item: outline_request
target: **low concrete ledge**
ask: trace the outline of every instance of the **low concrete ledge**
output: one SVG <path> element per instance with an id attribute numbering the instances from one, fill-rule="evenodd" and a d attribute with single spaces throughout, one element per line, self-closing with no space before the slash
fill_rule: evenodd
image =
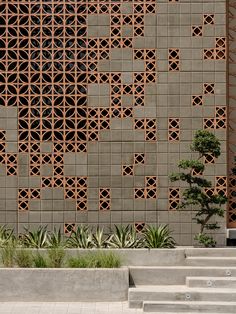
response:
<path id="1" fill-rule="evenodd" d="M 8 302 L 11 301 L 19 301 L 56 302 L 60 301 L 64 302 L 89 301 L 99 301 L 103 302 L 118 301 L 125 301 L 128 297 L 129 277 L 128 272 L 128 268 L 124 267 L 117 269 L 73 269 L 63 268 L 59 269 L 43 268 L 45 269 L 33 268 L 26 269 L 18 268 L 0 268 L 0 301 Z"/>

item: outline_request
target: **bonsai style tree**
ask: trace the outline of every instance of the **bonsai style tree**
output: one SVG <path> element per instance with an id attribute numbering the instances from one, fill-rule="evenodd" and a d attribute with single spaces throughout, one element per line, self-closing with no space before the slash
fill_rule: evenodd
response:
<path id="1" fill-rule="evenodd" d="M 187 208 L 193 205 L 196 210 L 196 214 L 194 219 L 200 226 L 200 232 L 195 236 L 195 240 L 207 247 L 214 247 L 216 243 L 212 236 L 208 235 L 205 231 L 210 230 L 215 230 L 219 228 L 218 222 L 215 222 L 212 218 L 224 216 L 224 210 L 221 206 L 226 203 L 227 199 L 224 195 L 213 193 L 207 193 L 212 186 L 212 183 L 204 178 L 203 174 L 205 169 L 204 161 L 204 157 L 206 157 L 210 154 L 215 158 L 219 157 L 221 153 L 219 141 L 214 134 L 204 130 L 198 130 L 195 135 L 191 146 L 190 147 L 191 151 L 198 153 L 197 159 L 185 160 L 179 161 L 178 166 L 180 168 L 180 172 L 171 174 L 170 179 L 172 182 L 179 181 L 185 182 L 188 186 L 183 192 L 182 199 L 179 205 L 179 209 Z"/>

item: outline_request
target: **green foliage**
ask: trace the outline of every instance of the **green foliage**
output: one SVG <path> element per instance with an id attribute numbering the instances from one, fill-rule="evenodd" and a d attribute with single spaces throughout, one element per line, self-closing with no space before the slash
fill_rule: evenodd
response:
<path id="1" fill-rule="evenodd" d="M 52 248 L 48 250 L 49 266 L 55 268 L 61 268 L 63 265 L 64 260 L 66 255 L 64 249 L 62 248 Z"/>
<path id="2" fill-rule="evenodd" d="M 13 229 L 7 228 L 6 225 L 2 225 L 4 226 L 0 226 L 0 247 L 4 247 L 5 246 L 10 242 L 12 242 L 12 243 L 16 241 L 16 239 L 13 232 L 14 232 Z"/>
<path id="3" fill-rule="evenodd" d="M 103 252 L 97 252 L 91 253 L 91 252 L 86 254 L 80 255 L 76 257 L 70 257 L 68 260 L 68 266 L 72 268 L 118 268 L 121 266 L 121 262 L 120 257 L 115 254 L 112 252 L 107 253 Z"/>
<path id="4" fill-rule="evenodd" d="M 49 266 L 48 263 L 48 262 L 45 256 L 44 256 L 38 252 L 34 254 L 33 257 L 33 264 L 35 268 L 47 268 Z"/>
<path id="5" fill-rule="evenodd" d="M 119 226 L 115 225 L 115 232 L 111 234 L 108 240 L 107 241 L 109 247 L 114 248 L 134 248 L 141 247 L 142 244 L 141 239 L 139 239 L 135 230 L 133 226 L 131 225 L 123 226 Z"/>
<path id="6" fill-rule="evenodd" d="M 216 158 L 217 158 L 221 155 L 220 142 L 213 133 L 210 132 L 205 130 L 198 130 L 195 135 L 194 138 L 192 145 L 190 147 L 192 151 L 197 152 L 201 155 L 199 156 L 205 156 L 210 153 L 211 154 Z"/>
<path id="7" fill-rule="evenodd" d="M 13 267 L 14 265 L 14 261 L 15 251 L 16 249 L 14 243 L 10 242 L 8 242 L 8 244 L 4 246 L 1 250 L 1 254 L 2 264 L 6 267 Z"/>
<path id="8" fill-rule="evenodd" d="M 97 231 L 93 234 L 92 235 L 92 246 L 96 248 L 103 248 L 107 247 L 107 239 L 104 234 L 103 229 L 100 229 L 99 227 L 95 230 Z"/>
<path id="9" fill-rule="evenodd" d="M 17 249 L 15 252 L 15 257 L 14 259 L 17 266 L 21 268 L 28 268 L 32 267 L 33 260 L 32 259 L 32 252 L 28 249 Z"/>
<path id="10" fill-rule="evenodd" d="M 60 248 L 65 246 L 65 245 L 62 233 L 61 234 L 61 229 L 57 230 L 56 231 L 55 227 L 53 231 L 48 233 L 48 235 L 47 244 L 49 248 Z"/>
<path id="11" fill-rule="evenodd" d="M 25 228 L 26 233 L 23 236 L 22 234 L 21 240 L 22 244 L 24 247 L 33 248 L 46 248 L 48 245 L 48 235 L 47 226 L 40 226 L 37 230 L 33 231 L 28 230 L 30 229 Z"/>
<path id="12" fill-rule="evenodd" d="M 168 227 L 167 225 L 162 225 L 158 227 L 152 226 L 147 226 L 144 231 L 145 247 L 150 248 L 174 248 L 176 244 L 176 243 L 172 236 L 171 237 L 171 232 Z"/>
<path id="13" fill-rule="evenodd" d="M 181 160 L 178 164 L 179 169 L 183 171 L 171 174 L 170 179 L 172 182 L 181 181 L 189 185 L 184 189 L 182 200 L 179 206 L 180 210 L 194 205 L 197 210 L 194 220 L 200 225 L 200 233 L 195 238 L 201 244 L 208 247 L 217 245 L 216 244 L 212 236 L 206 235 L 205 230 L 215 230 L 219 228 L 217 221 L 211 224 L 210 220 L 214 217 L 224 217 L 224 210 L 221 206 L 226 203 L 227 199 L 226 197 L 219 194 L 210 194 L 206 193 L 206 189 L 213 187 L 211 181 L 207 180 L 203 177 L 203 173 L 206 168 L 201 160 L 209 154 L 213 155 L 217 159 L 221 153 L 219 141 L 214 134 L 204 130 L 196 131 L 192 145 L 190 147 L 192 151 L 198 153 L 198 160 Z M 195 172 L 200 173 L 200 175 L 194 175 Z"/>
<path id="14" fill-rule="evenodd" d="M 210 236 L 204 233 L 200 233 L 195 236 L 195 240 L 196 240 L 205 247 L 209 248 L 210 247 L 215 247 L 216 245 L 216 241 L 211 237 L 213 236 Z"/>
<path id="15" fill-rule="evenodd" d="M 67 239 L 66 246 L 70 248 L 91 248 L 92 246 L 92 234 L 88 226 L 78 226 L 77 230 L 72 232 L 69 238 Z"/>
<path id="16" fill-rule="evenodd" d="M 93 259 L 93 267 L 98 268 L 119 268 L 121 265 L 121 258 L 112 252 L 107 253 L 103 252 L 99 252 L 101 253 L 94 254 Z"/>
<path id="17" fill-rule="evenodd" d="M 88 262 L 86 256 L 79 256 L 77 257 L 69 257 L 67 261 L 69 269 L 70 268 L 89 268 L 88 266 Z"/>

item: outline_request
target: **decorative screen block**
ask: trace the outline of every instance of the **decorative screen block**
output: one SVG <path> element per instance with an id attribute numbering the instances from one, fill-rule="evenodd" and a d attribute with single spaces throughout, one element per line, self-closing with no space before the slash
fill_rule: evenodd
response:
<path id="1" fill-rule="evenodd" d="M 110 210 L 111 208 L 111 192 L 110 188 L 100 188 L 99 191 L 99 209 L 102 210 Z"/>
<path id="2" fill-rule="evenodd" d="M 215 18 L 214 14 L 204 14 L 203 19 L 204 25 L 212 25 L 214 24 L 214 20 Z"/>
<path id="3" fill-rule="evenodd" d="M 197 95 L 199 96 L 192 96 L 192 105 L 195 106 L 202 106 L 203 104 L 203 96 L 201 95 Z"/>
<path id="4" fill-rule="evenodd" d="M 204 124 L 203 122 L 204 126 L 204 129 L 214 129 L 215 127 L 215 119 L 213 118 L 204 118 Z"/>
<path id="5" fill-rule="evenodd" d="M 6 163 L 7 167 L 6 168 L 6 172 L 7 176 L 16 176 L 18 173 L 18 169 L 17 171 L 18 165 L 17 167 L 18 162 L 18 158 L 17 154 L 8 154 L 7 152 L 6 157 Z"/>
<path id="6" fill-rule="evenodd" d="M 146 197 L 146 189 L 142 188 L 135 188 L 134 191 L 134 198 L 137 199 L 145 199 Z"/>
<path id="7" fill-rule="evenodd" d="M 146 176 L 145 179 L 145 188 L 135 188 L 134 191 L 134 198 L 137 199 L 156 199 L 157 197 L 157 177 L 155 176 Z"/>
<path id="8" fill-rule="evenodd" d="M 215 92 L 215 84 L 213 83 L 204 83 L 203 88 L 204 94 L 206 95 L 210 94 L 214 94 Z"/>
<path id="9" fill-rule="evenodd" d="M 225 60 L 226 58 L 226 38 L 224 37 L 217 37 L 215 40 L 215 47 L 210 49 L 204 49 L 204 59 L 207 60 Z"/>
<path id="10" fill-rule="evenodd" d="M 227 186 L 227 177 L 225 176 L 217 176 L 216 179 L 216 187 L 222 188 L 226 188 Z"/>
<path id="11" fill-rule="evenodd" d="M 204 128 L 207 129 L 226 129 L 227 127 L 227 110 L 226 106 L 216 106 L 215 113 L 215 118 L 205 118 L 204 121 Z"/>
<path id="12" fill-rule="evenodd" d="M 212 197 L 215 193 L 215 189 L 213 188 L 205 188 L 204 190 L 206 194 L 208 197 Z"/>
<path id="13" fill-rule="evenodd" d="M 178 118 L 169 118 L 169 124 L 168 137 L 169 141 L 179 141 L 180 139 L 180 119 Z"/>
<path id="14" fill-rule="evenodd" d="M 150 119 L 147 118 L 143 119 L 135 119 L 134 122 L 134 129 L 140 130 L 144 130 L 145 132 L 145 140 L 148 141 L 156 141 L 157 139 L 157 123 L 156 119 Z"/>
<path id="15" fill-rule="evenodd" d="M 40 189 L 32 189 L 31 187 L 30 192 L 30 199 L 40 199 Z"/>
<path id="16" fill-rule="evenodd" d="M 217 176 L 215 180 L 217 182 L 215 183 L 216 189 L 216 193 L 221 195 L 227 197 L 227 177 L 225 176 Z"/>
<path id="17" fill-rule="evenodd" d="M 211 49 L 204 49 L 204 53 L 203 54 L 204 60 L 215 60 L 215 55 L 216 57 L 215 53 L 215 49 L 213 48 Z"/>
<path id="18" fill-rule="evenodd" d="M 211 164 L 215 163 L 215 157 L 211 154 L 207 154 L 204 158 L 204 163 L 207 164 Z"/>
<path id="19" fill-rule="evenodd" d="M 216 176 L 215 181 L 214 188 L 209 188 L 205 189 L 205 193 L 209 196 L 216 195 L 221 195 L 225 197 L 227 197 L 227 177 L 225 176 Z"/>
<path id="20" fill-rule="evenodd" d="M 64 223 L 64 234 L 69 236 L 72 232 L 73 231 L 75 231 L 75 223 Z"/>
<path id="21" fill-rule="evenodd" d="M 4 130 L 0 130 L 0 152 L 2 156 L 5 156 L 5 154 L 2 154 L 6 152 L 6 132 Z"/>
<path id="22" fill-rule="evenodd" d="M 30 188 L 22 188 L 18 190 L 18 210 L 21 212 L 30 210 L 29 209 L 29 200 L 35 200 L 40 199 L 40 189 Z"/>
<path id="23" fill-rule="evenodd" d="M 178 208 L 180 201 L 180 189 L 178 188 L 169 188 L 169 210 L 174 210 L 178 209 Z"/>
<path id="24" fill-rule="evenodd" d="M 122 166 L 122 175 L 125 176 L 133 176 L 134 174 L 134 172 L 133 165 L 125 165 L 127 166 Z"/>
<path id="25" fill-rule="evenodd" d="M 192 26 L 192 36 L 194 36 L 201 37 L 203 34 L 202 30 L 202 26 Z"/>
<path id="26" fill-rule="evenodd" d="M 134 156 L 134 164 L 144 164 L 145 162 L 145 154 L 143 153 L 135 153 Z"/>
<path id="27" fill-rule="evenodd" d="M 169 49 L 169 71 L 179 71 L 180 69 L 180 50 L 176 48 L 172 48 L 174 49 Z"/>
<path id="28" fill-rule="evenodd" d="M 135 222 L 134 227 L 135 225 L 135 229 L 137 233 L 142 233 L 145 227 L 145 222 Z"/>

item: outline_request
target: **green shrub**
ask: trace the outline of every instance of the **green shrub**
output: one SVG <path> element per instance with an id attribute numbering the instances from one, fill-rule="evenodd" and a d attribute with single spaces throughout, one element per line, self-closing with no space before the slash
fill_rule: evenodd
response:
<path id="1" fill-rule="evenodd" d="M 63 248 L 52 248 L 48 250 L 49 266 L 55 268 L 61 268 L 63 264 L 65 256 L 65 252 Z"/>
<path id="2" fill-rule="evenodd" d="M 92 234 L 92 246 L 96 248 L 103 248 L 107 247 L 108 244 L 107 241 L 108 240 L 107 237 L 105 237 L 103 230 L 98 227 L 97 226 L 96 232 Z"/>
<path id="3" fill-rule="evenodd" d="M 92 234 L 88 226 L 78 226 L 78 227 L 76 231 L 72 231 L 70 237 L 67 239 L 66 246 L 70 248 L 92 248 Z"/>
<path id="4" fill-rule="evenodd" d="M 15 249 L 15 247 L 13 243 L 8 243 L 8 245 L 7 245 L 1 249 L 1 254 L 2 262 L 5 267 L 13 267 L 14 265 Z"/>
<path id="5" fill-rule="evenodd" d="M 33 231 L 28 230 L 30 229 L 25 228 L 26 233 L 22 235 L 21 240 L 23 246 L 30 248 L 43 248 L 48 247 L 48 235 L 47 226 L 40 226 L 37 230 Z"/>
<path id="6" fill-rule="evenodd" d="M 198 234 L 193 238 L 198 241 L 200 245 L 202 245 L 207 248 L 210 247 L 216 247 L 216 241 L 212 238 L 213 237 L 206 234 L 198 233 L 200 234 Z"/>
<path id="7" fill-rule="evenodd" d="M 91 267 L 100 268 L 119 268 L 121 265 L 121 258 L 112 252 L 104 253 L 106 252 L 99 252 L 95 254 L 93 254 L 93 256 L 91 258 L 92 263 L 90 264 L 94 265 Z"/>
<path id="8" fill-rule="evenodd" d="M 35 268 L 47 268 L 49 266 L 48 263 L 47 259 L 41 254 L 38 252 L 34 254 L 33 257 L 33 264 Z"/>
<path id="9" fill-rule="evenodd" d="M 56 231 L 55 227 L 53 231 L 48 233 L 48 240 L 47 238 L 48 243 L 48 247 L 51 248 L 60 248 L 65 246 L 65 245 L 62 233 L 61 234 L 61 229 L 57 230 Z"/>
<path id="10" fill-rule="evenodd" d="M 144 229 L 144 233 L 145 247 L 150 248 L 174 248 L 176 244 L 176 243 L 172 236 L 171 237 L 171 232 L 168 227 L 167 225 L 162 225 L 158 227 L 152 226 L 148 226 Z"/>
<path id="11" fill-rule="evenodd" d="M 142 243 L 141 239 L 138 238 L 137 233 L 133 226 L 131 225 L 123 226 L 119 226 L 115 225 L 115 229 L 114 233 L 112 233 L 107 241 L 108 245 L 108 247 L 115 248 L 134 248 L 141 247 Z"/>
<path id="12" fill-rule="evenodd" d="M 217 193 L 208 193 L 205 191 L 212 187 L 212 182 L 205 177 L 204 174 L 205 167 L 204 160 L 208 155 L 218 158 L 221 154 L 220 142 L 214 134 L 206 130 L 198 130 L 195 134 L 192 144 L 190 147 L 191 151 L 195 153 L 195 159 L 180 160 L 178 164 L 179 172 L 171 174 L 170 179 L 173 182 L 181 181 L 185 188 L 182 193 L 182 199 L 178 207 L 180 209 L 194 209 L 195 217 L 193 218 L 200 227 L 200 232 L 195 236 L 195 240 L 206 247 L 216 247 L 216 242 L 213 237 L 207 231 L 220 229 L 220 224 L 215 220 L 219 217 L 223 218 L 225 214 L 225 210 L 223 206 L 227 201 L 227 197 L 219 192 Z M 200 175 L 195 175 L 197 173 Z"/>
<path id="13" fill-rule="evenodd" d="M 121 265 L 121 258 L 112 252 L 107 253 L 103 252 L 95 252 L 93 253 L 89 253 L 75 257 L 70 257 L 68 260 L 68 266 L 72 268 L 119 268 Z"/>
<path id="14" fill-rule="evenodd" d="M 67 261 L 69 269 L 70 268 L 86 268 L 90 267 L 88 265 L 88 261 L 86 257 L 87 256 L 79 256 L 77 257 L 69 257 Z"/>
<path id="15" fill-rule="evenodd" d="M 0 247 L 4 247 L 5 246 L 10 242 L 12 243 L 16 241 L 16 239 L 13 232 L 13 229 L 7 228 L 6 225 L 2 225 L 4 226 L 0 226 Z"/>
<path id="16" fill-rule="evenodd" d="M 30 251 L 26 249 L 17 249 L 15 253 L 15 261 L 16 265 L 22 268 L 28 268 L 32 267 L 33 264 L 32 255 L 31 251 Z"/>

